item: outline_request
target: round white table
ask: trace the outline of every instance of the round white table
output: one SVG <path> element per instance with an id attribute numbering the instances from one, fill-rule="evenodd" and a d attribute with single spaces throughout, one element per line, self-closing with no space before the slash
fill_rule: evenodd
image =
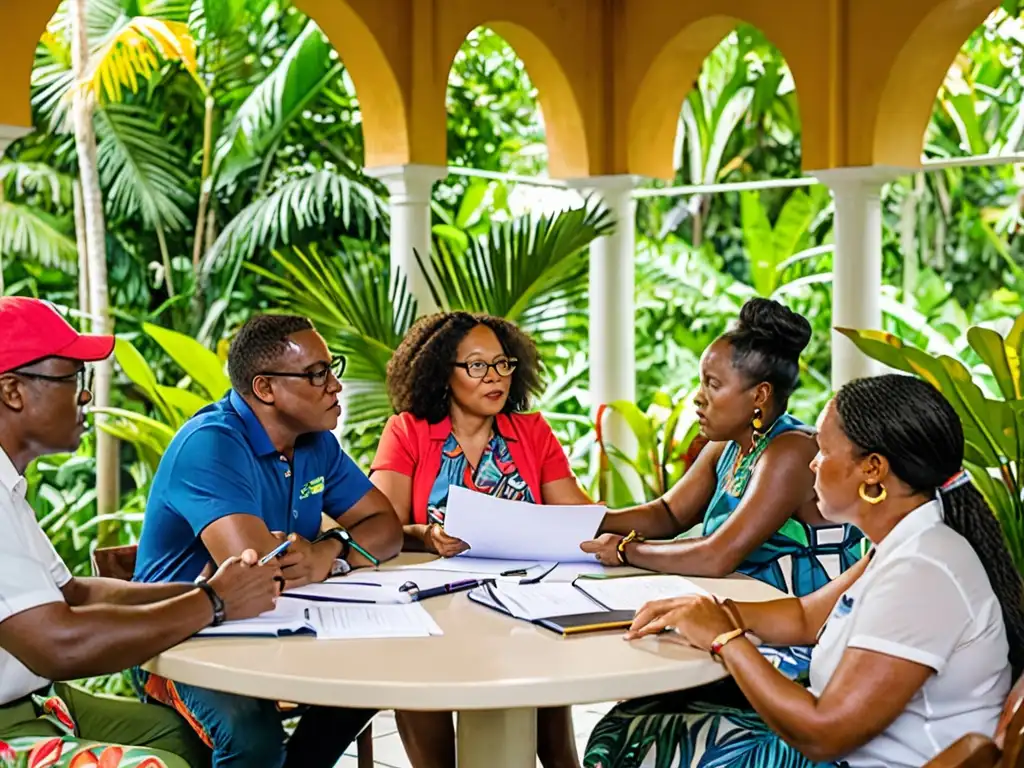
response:
<path id="1" fill-rule="evenodd" d="M 306 638 L 279 639 L 239 638 L 193 639 L 163 653 L 145 666 L 149 671 L 175 681 L 242 695 L 304 704 L 381 709 L 458 711 L 458 763 L 461 768 L 495 765 L 495 755 L 504 755 L 500 763 L 508 768 L 535 767 L 536 708 L 626 699 L 695 687 L 724 678 L 725 670 L 704 652 L 654 637 L 626 643 L 620 630 L 567 638 L 473 603 L 462 593 L 423 601 L 445 634 L 441 637 L 329 641 Z M 782 594 L 766 584 L 744 577 L 692 580 L 719 596 L 746 601 L 778 599 Z M 402 556 L 396 563 L 423 562 L 423 556 Z"/>

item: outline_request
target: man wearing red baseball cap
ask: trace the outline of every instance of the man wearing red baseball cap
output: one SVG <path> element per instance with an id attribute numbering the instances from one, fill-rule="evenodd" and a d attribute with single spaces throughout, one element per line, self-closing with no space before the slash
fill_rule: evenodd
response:
<path id="1" fill-rule="evenodd" d="M 114 337 L 78 334 L 46 301 L 0 296 L 0 756 L 31 754 L 45 761 L 91 748 L 97 754 L 108 744 L 133 744 L 122 756 L 155 768 L 198 768 L 209 764 L 210 756 L 190 726 L 172 710 L 159 705 L 97 697 L 59 681 L 113 673 L 142 663 L 213 623 L 254 616 L 274 607 L 280 575 L 278 565 L 258 566 L 256 553 L 248 549 L 241 557 L 229 558 L 208 581 L 185 584 L 139 584 L 108 579 L 73 577 L 37 523 L 35 513 L 26 500 L 25 467 L 44 454 L 76 450 L 84 428 L 82 409 L 90 400 L 84 365 L 111 355 Z"/>

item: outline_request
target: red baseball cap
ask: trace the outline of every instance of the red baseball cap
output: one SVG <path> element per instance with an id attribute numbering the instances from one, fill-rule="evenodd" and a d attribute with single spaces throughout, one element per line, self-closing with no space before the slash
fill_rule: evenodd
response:
<path id="1" fill-rule="evenodd" d="M 112 353 L 115 340 L 113 336 L 80 334 L 67 322 L 49 302 L 25 297 L 0 297 L 0 373 L 9 372 L 32 362 L 50 357 L 59 357 L 84 362 L 91 362 L 105 359 Z"/>

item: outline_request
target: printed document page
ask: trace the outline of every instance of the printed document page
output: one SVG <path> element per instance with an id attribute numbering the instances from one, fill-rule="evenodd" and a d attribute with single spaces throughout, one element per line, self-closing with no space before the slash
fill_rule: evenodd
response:
<path id="1" fill-rule="evenodd" d="M 337 606 L 320 603 L 309 607 L 310 623 L 315 626 L 318 639 L 366 639 L 441 636 L 444 632 L 420 603 L 400 605 L 349 605 Z"/>
<path id="2" fill-rule="evenodd" d="M 602 611 L 603 607 L 569 583 L 543 583 L 520 585 L 514 584 L 498 583 L 493 589 L 496 596 L 515 617 L 531 621 L 545 618 L 592 613 Z"/>
<path id="3" fill-rule="evenodd" d="M 458 558 L 487 558 L 521 560 L 529 559 L 538 562 L 593 562 L 593 556 L 581 551 L 579 544 L 594 537 L 607 510 L 601 505 L 562 506 L 558 505 L 540 505 L 497 498 L 454 485 L 450 490 L 445 517 L 445 532 L 466 542 L 472 549 Z"/>
<path id="4" fill-rule="evenodd" d="M 274 610 L 266 612 L 250 619 L 227 621 L 218 626 L 210 626 L 200 631 L 196 636 L 219 636 L 246 635 L 275 637 L 281 634 L 291 634 L 299 631 L 311 629 L 304 612 L 305 605 L 295 602 L 280 600 Z"/>
<path id="5" fill-rule="evenodd" d="M 673 575 L 647 575 L 617 578 L 601 579 L 582 579 L 576 582 L 578 587 L 599 602 L 614 610 L 630 610 L 637 611 L 649 601 L 693 595 L 707 595 L 707 592 L 684 577 Z"/>

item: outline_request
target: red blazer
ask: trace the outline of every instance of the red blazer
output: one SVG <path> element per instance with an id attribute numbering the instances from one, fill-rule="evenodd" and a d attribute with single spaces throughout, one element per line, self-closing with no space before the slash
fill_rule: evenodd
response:
<path id="1" fill-rule="evenodd" d="M 441 467 L 443 445 L 452 431 L 449 417 L 434 425 L 405 412 L 389 418 L 370 471 L 394 471 L 412 478 L 412 523 L 423 524 L 427 523 L 427 507 L 430 493 Z M 538 503 L 542 500 L 541 486 L 573 475 L 567 456 L 543 416 L 538 413 L 516 414 L 498 414 L 496 418 L 497 430 L 507 442 L 511 456 L 520 474 Z"/>

